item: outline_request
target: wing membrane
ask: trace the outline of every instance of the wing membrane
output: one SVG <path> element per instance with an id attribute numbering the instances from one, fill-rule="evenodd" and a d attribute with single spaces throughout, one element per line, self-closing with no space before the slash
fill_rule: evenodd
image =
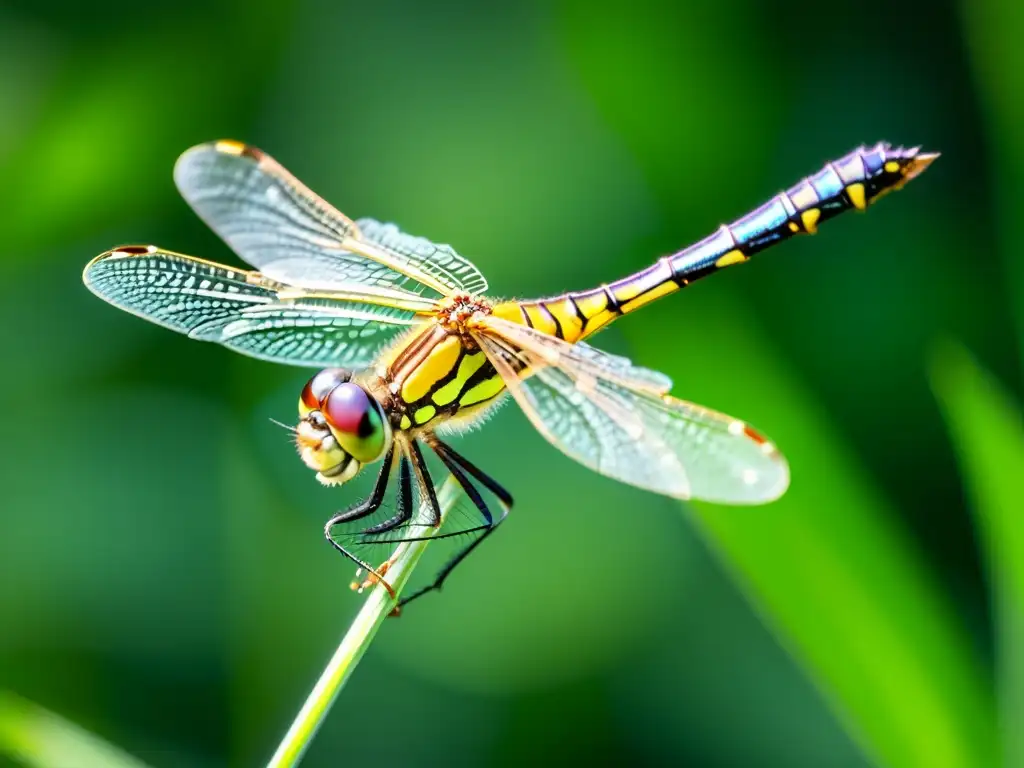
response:
<path id="1" fill-rule="evenodd" d="M 359 285 L 401 289 L 421 295 L 443 296 L 456 291 L 479 293 L 486 289 L 486 282 L 476 268 L 447 245 L 439 245 L 400 232 L 396 227 L 365 218 L 355 223 L 310 190 L 271 157 L 254 148 L 234 142 L 224 141 L 197 146 L 184 153 L 176 164 L 174 178 L 181 193 L 201 218 L 246 261 L 276 281 L 312 290 L 337 290 Z"/>
<path id="2" fill-rule="evenodd" d="M 487 319 L 488 325 L 502 337 L 517 347 L 529 349 L 549 366 L 558 366 L 564 362 L 584 376 L 613 375 L 633 388 L 655 394 L 666 394 L 672 387 L 672 380 L 662 373 L 634 365 L 628 358 L 601 351 L 581 341 L 571 345 L 560 339 L 532 328 L 492 316 Z"/>
<path id="3" fill-rule="evenodd" d="M 399 255 L 436 279 L 450 291 L 460 290 L 473 294 L 484 294 L 489 286 L 481 273 L 470 261 L 459 255 L 449 244 L 436 244 L 425 238 L 410 235 L 400 231 L 396 225 L 377 221 L 371 218 L 361 218 L 356 223 L 363 240 L 373 242 L 391 253 Z"/>
<path id="4" fill-rule="evenodd" d="M 136 315 L 199 340 L 216 342 L 250 356 L 291 365 L 324 367 L 336 365 L 354 368 L 368 367 L 382 346 L 420 318 L 416 311 L 372 294 L 340 296 L 311 295 L 281 286 L 258 273 L 231 268 L 148 246 L 132 246 L 104 253 L 85 268 L 84 279 L 89 288 L 106 301 Z"/>
<path id="5" fill-rule="evenodd" d="M 671 496 L 735 504 L 757 504 L 775 499 L 785 491 L 789 479 L 787 463 L 773 445 L 743 422 L 674 398 L 636 380 L 619 359 L 592 348 L 577 353 L 574 346 L 549 336 L 543 343 L 506 326 L 515 324 L 489 317 L 485 325 L 488 331 L 477 338 L 529 419 L 550 442 L 573 458 L 600 473 L 626 483 Z"/>

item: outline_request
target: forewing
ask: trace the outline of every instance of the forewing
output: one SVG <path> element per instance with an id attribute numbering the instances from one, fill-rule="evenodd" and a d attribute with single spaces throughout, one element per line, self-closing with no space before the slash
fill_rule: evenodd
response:
<path id="1" fill-rule="evenodd" d="M 496 318 L 477 338 L 521 407 L 537 428 L 553 445 L 595 471 L 623 482 L 677 498 L 691 498 L 730 504 L 757 504 L 777 499 L 789 485 L 788 465 L 773 445 L 743 422 L 643 386 L 623 372 L 622 358 L 604 360 L 601 352 L 591 347 L 578 355 L 573 346 L 550 336 L 554 343 L 535 344 L 528 335 L 511 332 Z"/>
<path id="2" fill-rule="evenodd" d="M 183 154 L 175 166 L 174 177 L 179 190 L 201 218 L 233 248 L 240 257 L 274 280 L 312 290 L 342 290 L 358 285 L 400 289 L 436 298 L 460 290 L 480 293 L 487 285 L 475 267 L 448 247 L 400 233 L 397 228 L 365 218 L 357 224 L 323 200 L 263 151 L 235 142 L 223 141 L 196 146 Z"/>
<path id="3" fill-rule="evenodd" d="M 284 364 L 315 367 L 338 366 L 360 368 L 369 365 L 382 347 L 418 318 L 417 312 L 367 300 L 328 298 L 287 290 L 255 272 L 239 270 L 148 246 L 130 246 L 105 253 L 88 264 L 83 275 L 86 285 L 97 295 L 119 308 L 196 339 L 216 342 L 247 355 Z"/>

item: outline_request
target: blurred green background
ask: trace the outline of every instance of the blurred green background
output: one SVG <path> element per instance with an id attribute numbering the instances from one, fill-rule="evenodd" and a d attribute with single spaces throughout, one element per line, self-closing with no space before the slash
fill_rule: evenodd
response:
<path id="1" fill-rule="evenodd" d="M 676 394 L 749 420 L 774 438 L 792 463 L 792 489 L 781 502 L 752 510 L 683 505 L 601 479 L 549 448 L 512 405 L 457 446 L 503 481 L 518 500 L 513 516 L 444 589 L 385 625 L 310 751 L 307 765 L 496 766 L 582 763 L 717 766 L 1024 766 L 1024 749 L 1007 725 L 1024 714 L 1024 551 L 1014 524 L 1024 470 L 1020 424 L 1024 268 L 1018 223 L 1024 204 L 1024 16 L 1015 0 L 768 4 L 749 0 L 517 3 L 182 0 L 173 4 L 0 1 L 0 347 L 3 353 L 0 483 L 0 686 L 50 709 L 154 766 L 257 765 L 266 760 L 361 602 L 347 587 L 352 571 L 322 542 L 322 521 L 353 498 L 318 486 L 269 416 L 290 422 L 307 371 L 263 364 L 149 325 L 99 302 L 80 283 L 85 261 L 116 243 L 146 242 L 232 264 L 237 261 L 175 193 L 170 169 L 181 150 L 212 138 L 236 138 L 262 147 L 344 212 L 396 221 L 407 231 L 452 244 L 482 267 L 496 295 L 539 296 L 617 278 L 699 238 L 862 142 L 919 143 L 944 155 L 922 178 L 862 216 L 851 215 L 616 324 L 597 343 L 672 375 Z"/>

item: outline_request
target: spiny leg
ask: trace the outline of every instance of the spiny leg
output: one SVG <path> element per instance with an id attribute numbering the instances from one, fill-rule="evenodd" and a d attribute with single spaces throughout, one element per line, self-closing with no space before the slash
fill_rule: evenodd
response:
<path id="1" fill-rule="evenodd" d="M 415 474 L 422 498 L 426 499 L 429 506 L 430 516 L 426 523 L 434 528 L 441 524 L 441 513 L 434 486 L 422 454 L 416 441 L 406 443 L 408 454 L 401 457 L 401 470 L 399 510 L 393 517 L 363 531 L 360 535 L 369 535 L 383 533 L 396 528 L 412 519 L 412 501 L 411 478 L 409 472 L 410 464 Z M 372 577 L 361 584 L 353 585 L 361 588 L 372 585 L 374 575 L 379 581 L 393 561 L 389 559 L 376 571 L 369 569 Z M 398 616 L 403 603 L 399 602 L 392 610 L 390 616 Z M 388 542 L 396 544 L 417 539 L 398 538 Z M 390 585 L 382 581 L 394 600 L 396 596 Z"/>
<path id="2" fill-rule="evenodd" d="M 430 443 L 435 452 L 440 451 L 455 462 L 462 468 L 488 489 L 510 510 L 515 502 L 509 492 L 489 475 L 477 467 L 471 462 L 448 445 L 440 441 L 436 437 L 432 437 Z"/>
<path id="3" fill-rule="evenodd" d="M 395 593 L 387 582 L 382 579 L 384 574 L 354 555 L 332 538 L 331 531 L 335 525 L 354 521 L 369 516 L 378 510 L 382 503 L 394 465 L 394 448 L 392 445 L 385 458 L 374 488 L 370 496 L 362 502 L 343 512 L 336 514 L 325 523 L 324 530 L 326 539 L 332 546 L 346 557 L 356 563 L 359 568 L 364 569 L 384 585 L 394 599 Z"/>
<path id="4" fill-rule="evenodd" d="M 412 516 L 412 502 L 410 464 L 408 458 L 404 455 L 400 458 L 398 510 L 391 518 L 363 530 L 360 535 L 367 536 L 385 532 L 395 528 L 410 520 Z"/>
<path id="5" fill-rule="evenodd" d="M 371 536 L 375 534 L 383 533 L 400 526 L 412 518 L 413 500 L 411 485 L 410 463 L 406 456 L 402 455 L 400 459 L 399 480 L 399 489 L 397 503 L 398 512 L 387 520 L 365 529 L 360 532 L 359 536 Z M 356 581 L 351 584 L 351 588 L 360 592 L 364 589 L 371 586 L 387 573 L 394 561 L 392 555 L 374 572 L 366 579 L 361 582 Z M 398 615 L 398 605 L 392 611 L 391 615 Z M 392 598 L 396 598 L 395 593 L 389 588 Z M 362 573 L 357 569 L 356 578 Z M 386 581 L 384 586 L 389 587 Z"/>
<path id="6" fill-rule="evenodd" d="M 441 589 L 445 580 L 458 565 L 504 521 L 513 504 L 513 498 L 504 488 L 466 459 L 442 442 L 432 436 L 427 439 L 428 443 L 455 478 L 485 520 L 485 524 L 475 528 L 435 537 L 442 538 L 452 535 L 479 533 L 481 534 L 456 554 L 439 572 L 432 583 L 401 599 L 396 608 L 396 612 L 413 600 L 431 591 Z M 488 506 L 473 483 L 467 476 L 467 472 L 490 490 L 500 500 L 502 508 L 500 517 L 495 522 Z"/>
<path id="7" fill-rule="evenodd" d="M 417 441 L 413 440 L 409 442 L 410 456 L 421 494 L 427 499 L 431 515 L 426 524 L 435 528 L 441 525 L 441 512 L 434 485 Z"/>

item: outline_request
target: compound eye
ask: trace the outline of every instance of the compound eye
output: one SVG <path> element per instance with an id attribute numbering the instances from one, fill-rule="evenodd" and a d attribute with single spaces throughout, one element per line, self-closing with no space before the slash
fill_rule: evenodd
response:
<path id="1" fill-rule="evenodd" d="M 344 382 L 333 388 L 322 403 L 322 411 L 340 446 L 359 462 L 368 463 L 377 460 L 386 449 L 390 431 L 382 409 L 378 402 L 360 386 L 351 382 Z"/>
<path id="2" fill-rule="evenodd" d="M 307 412 L 321 409 L 322 404 L 332 390 L 341 384 L 349 381 L 351 377 L 351 372 L 345 369 L 337 368 L 329 368 L 321 371 L 309 380 L 302 391 L 300 399 L 300 410 Z"/>

